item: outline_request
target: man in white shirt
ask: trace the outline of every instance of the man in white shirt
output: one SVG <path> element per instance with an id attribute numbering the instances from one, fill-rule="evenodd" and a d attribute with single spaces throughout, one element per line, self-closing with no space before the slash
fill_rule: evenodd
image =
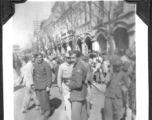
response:
<path id="1" fill-rule="evenodd" d="M 24 74 L 23 85 L 27 86 L 26 87 L 25 96 L 24 94 L 23 104 L 22 111 L 24 114 L 27 110 L 29 106 L 30 101 L 33 94 L 33 98 L 34 100 L 36 105 L 36 109 L 38 109 L 40 105 L 37 97 L 35 92 L 33 88 L 34 83 L 33 80 L 33 68 L 34 70 L 33 64 L 35 61 L 35 57 L 32 53 L 30 56 L 30 61 L 28 61 L 28 62 L 24 67 Z"/>
<path id="2" fill-rule="evenodd" d="M 65 58 L 66 56 L 65 62 L 60 65 L 59 68 L 58 72 L 57 81 L 59 89 L 59 92 L 63 94 L 64 100 L 65 101 L 66 113 L 68 120 L 71 120 L 71 104 L 69 100 L 70 96 L 70 91 L 69 87 L 65 84 L 70 78 L 72 73 L 73 67 L 74 66 L 70 63 L 71 61 L 69 54 L 66 54 Z"/>

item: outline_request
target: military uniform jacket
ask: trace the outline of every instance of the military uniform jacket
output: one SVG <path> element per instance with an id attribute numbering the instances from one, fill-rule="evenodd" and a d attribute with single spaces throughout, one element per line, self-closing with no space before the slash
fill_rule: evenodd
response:
<path id="1" fill-rule="evenodd" d="M 91 70 L 91 66 L 89 65 L 90 64 L 84 61 L 81 61 L 84 66 L 85 66 L 87 71 L 87 75 L 86 80 L 90 82 L 94 81 L 93 80 L 92 71 Z"/>
<path id="2" fill-rule="evenodd" d="M 129 87 L 129 83 L 127 74 L 126 74 L 122 71 L 118 73 L 115 73 L 113 72 L 111 77 L 109 78 L 111 79 L 110 82 L 110 83 L 107 88 L 105 94 L 106 97 L 113 98 L 117 97 L 121 99 L 122 97 L 122 91 L 121 86 L 124 85 L 127 87 Z"/>
<path id="3" fill-rule="evenodd" d="M 52 72 L 49 64 L 45 61 L 44 60 L 41 64 L 35 63 L 34 66 L 34 75 L 33 73 L 34 77 L 34 83 L 35 89 L 40 89 L 38 90 L 46 89 L 46 87 L 50 87 L 51 86 L 52 78 Z"/>
<path id="4" fill-rule="evenodd" d="M 86 99 L 87 95 L 87 84 L 86 86 L 85 81 L 87 76 L 87 72 L 86 67 L 81 63 L 83 62 L 78 61 L 73 67 L 72 75 L 70 85 L 69 83 L 69 87 L 71 90 L 71 95 L 70 97 L 71 101 L 82 101 Z"/>

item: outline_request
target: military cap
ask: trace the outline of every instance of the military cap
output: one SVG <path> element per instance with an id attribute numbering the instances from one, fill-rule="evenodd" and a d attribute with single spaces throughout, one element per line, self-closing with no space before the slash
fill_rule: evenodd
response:
<path id="1" fill-rule="evenodd" d="M 111 64 L 117 66 L 121 66 L 122 65 L 122 61 L 118 55 L 114 55 L 111 59 Z"/>

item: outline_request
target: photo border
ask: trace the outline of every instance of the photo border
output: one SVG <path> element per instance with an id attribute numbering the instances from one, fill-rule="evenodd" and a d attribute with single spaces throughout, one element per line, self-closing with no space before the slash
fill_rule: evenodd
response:
<path id="1" fill-rule="evenodd" d="M 4 119 L 4 115 L 3 94 L 3 63 L 2 58 L 3 54 L 3 46 L 2 36 L 3 38 L 2 32 L 3 34 L 2 28 L 5 23 L 14 15 L 15 11 L 15 4 L 23 3 L 27 1 L 28 0 L 0 0 L 0 10 L 1 8 L 0 16 L 1 20 L 0 29 L 0 67 L 1 65 L 0 70 L 0 119 L 2 120 Z M 152 40 L 152 34 L 149 33 L 152 33 L 152 0 L 123 0 L 129 3 L 132 3 L 137 5 L 137 8 L 136 13 L 140 18 L 148 27 L 148 67 L 149 73 L 152 72 L 152 63 L 149 61 L 152 61 L 152 41 L 149 40 Z M 149 76 L 149 120 L 152 119 L 152 114 L 150 114 L 152 111 L 152 100 L 151 102 L 152 96 L 152 92 L 151 94 L 152 88 L 152 74 L 147 75 Z"/>

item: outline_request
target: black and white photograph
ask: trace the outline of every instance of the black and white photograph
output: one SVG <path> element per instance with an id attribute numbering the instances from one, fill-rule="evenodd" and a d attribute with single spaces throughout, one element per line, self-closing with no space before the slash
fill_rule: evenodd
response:
<path id="1" fill-rule="evenodd" d="M 27 1 L 21 4 L 15 4 L 15 12 L 12 18 L 13 39 L 12 52 L 13 59 L 12 63 L 13 73 L 13 84 L 12 86 L 14 103 L 14 120 L 136 120 L 136 23 L 135 19 L 136 9 L 136 5 L 127 3 L 128 2 L 117 0 L 119 1 Z"/>

